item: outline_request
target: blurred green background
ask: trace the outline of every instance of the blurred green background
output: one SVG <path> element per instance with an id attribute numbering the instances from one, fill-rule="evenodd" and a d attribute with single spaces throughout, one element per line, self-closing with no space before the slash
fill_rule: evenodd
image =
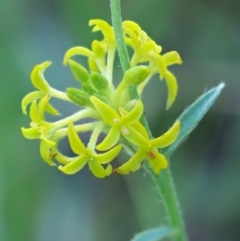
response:
<path id="1" fill-rule="evenodd" d="M 65 176 L 55 168 L 51 168 L 42 161 L 39 154 L 39 142 L 24 139 L 19 128 L 29 126 L 29 117 L 21 114 L 20 103 L 23 96 L 34 89 L 29 78 L 33 66 L 46 60 L 51 60 L 55 63 L 46 71 L 46 77 L 52 85 L 61 90 L 76 84 L 68 68 L 62 65 L 63 56 L 68 48 L 79 45 L 90 46 L 90 42 L 99 35 L 91 33 L 88 23 L 89 19 L 100 18 L 110 21 L 109 0 L 54 0 L 1 0 L 0 11 L 0 177 L 0 241 L 7 241 L 113 241 L 122 241 L 129 240 L 136 233 L 144 229 L 167 223 L 161 201 L 154 186 L 143 170 L 126 177 L 114 175 L 103 180 L 96 179 L 87 168 L 73 176 Z M 179 84 L 179 93 L 176 102 L 169 111 L 165 111 L 166 97 L 166 84 L 154 79 L 147 88 L 143 96 L 146 106 L 146 114 L 155 137 L 168 129 L 181 112 L 206 90 L 224 81 L 226 86 L 220 97 L 195 130 L 171 158 L 171 166 L 188 231 L 191 241 L 240 241 L 240 145 L 239 141 L 240 89 L 240 1 L 232 0 L 127 0 L 122 0 L 122 11 L 123 19 L 136 21 L 158 43 L 163 47 L 163 52 L 177 50 L 184 61 L 182 65 L 171 68 L 178 78 Z M 64 115 L 72 113 L 75 109 L 58 102 L 58 106 Z M 60 144 L 65 152 L 70 152 L 67 141 Z M 117 74 L 122 72 L 117 59 Z"/>

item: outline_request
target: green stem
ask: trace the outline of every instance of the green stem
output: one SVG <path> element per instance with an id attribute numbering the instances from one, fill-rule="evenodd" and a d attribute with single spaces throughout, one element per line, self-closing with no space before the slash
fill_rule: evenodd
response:
<path id="1" fill-rule="evenodd" d="M 101 121 L 99 121 L 94 128 L 92 132 L 92 134 L 90 138 L 89 142 L 87 146 L 88 149 L 94 152 L 95 150 L 96 145 L 99 135 L 100 135 L 105 123 Z"/>
<path id="2" fill-rule="evenodd" d="M 53 97 L 61 99 L 66 101 L 70 101 L 71 103 L 71 100 L 67 97 L 66 93 L 63 92 L 55 89 L 54 88 L 50 88 L 50 93 Z"/>
<path id="3" fill-rule="evenodd" d="M 70 122 L 68 121 L 75 122 L 85 118 L 96 118 L 98 117 L 96 113 L 97 112 L 91 109 L 83 109 L 73 114 L 72 115 L 65 118 L 52 123 L 53 124 L 56 126 L 61 127 L 66 125 Z"/>
<path id="4" fill-rule="evenodd" d="M 99 122 L 93 122 L 89 123 L 77 125 L 74 125 L 75 130 L 78 132 L 87 132 L 93 130 L 96 125 Z M 58 141 L 58 140 L 63 138 L 68 135 L 68 127 L 67 127 L 57 130 L 55 134 L 54 135 L 55 138 L 53 138 L 54 141 Z"/>
<path id="5" fill-rule="evenodd" d="M 121 11 L 120 0 L 110 0 L 110 4 L 112 17 L 112 21 L 117 47 L 118 52 L 119 56 L 123 71 L 124 72 L 130 68 L 130 61 L 126 46 L 122 29 L 122 24 Z"/>
<path id="6" fill-rule="evenodd" d="M 147 172 L 151 177 L 157 187 L 162 199 L 165 206 L 170 226 L 177 229 L 177 231 L 173 238 L 174 241 L 187 241 L 187 237 L 183 220 L 176 192 L 171 173 L 169 168 L 161 171 L 160 175 L 155 174 L 149 166 L 145 162 L 143 166 Z M 110 0 L 113 27 L 116 40 L 117 48 L 119 56 L 123 71 L 124 72 L 130 68 L 130 63 L 128 54 L 126 46 L 123 35 L 121 13 L 120 0 Z M 144 115 L 141 118 L 141 122 L 145 127 L 148 132 L 150 138 L 152 138 L 152 135 L 148 125 L 148 123 Z M 132 87 L 130 90 L 131 99 L 139 98 L 138 93 L 136 87 Z M 134 150 L 131 146 L 130 148 L 134 154 Z"/>
<path id="7" fill-rule="evenodd" d="M 170 168 L 161 171 L 160 175 L 156 175 L 149 166 L 145 161 L 144 165 L 144 168 L 151 177 L 154 182 L 155 183 L 160 194 L 162 198 L 166 211 L 169 223 L 171 227 L 176 228 L 176 232 L 173 237 L 173 240 L 178 241 L 186 241 L 188 240 L 182 215 L 175 188 L 173 180 L 171 173 Z"/>

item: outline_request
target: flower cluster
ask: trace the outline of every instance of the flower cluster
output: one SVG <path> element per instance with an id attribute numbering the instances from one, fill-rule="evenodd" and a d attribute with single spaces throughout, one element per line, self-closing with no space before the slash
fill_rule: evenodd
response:
<path id="1" fill-rule="evenodd" d="M 58 91 L 50 86 L 44 78 L 44 72 L 52 63 L 48 61 L 35 66 L 31 74 L 31 81 L 37 90 L 26 95 L 22 101 L 22 110 L 25 115 L 28 104 L 30 105 L 29 114 L 31 121 L 29 128 L 22 128 L 23 135 L 29 139 L 40 139 L 40 153 L 43 160 L 52 166 L 58 165 L 58 169 L 67 174 L 74 174 L 88 164 L 91 171 L 96 177 L 102 178 L 108 176 L 112 173 L 127 174 L 138 170 L 145 158 L 156 174 L 168 166 L 167 158 L 157 150 L 170 145 L 177 139 L 180 128 L 180 122 L 176 121 L 172 127 L 164 134 L 157 138 L 150 138 L 145 127 L 141 124 L 140 119 L 143 114 L 144 108 L 141 99 L 131 99 L 129 92 L 130 86 L 135 86 L 140 97 L 144 88 L 154 74 L 159 74 L 160 79 L 165 79 L 168 89 L 167 108 L 170 108 L 174 101 L 177 93 L 177 82 L 175 77 L 168 69 L 169 65 L 182 63 L 179 53 L 174 51 L 161 55 L 162 48 L 158 45 L 135 23 L 131 21 L 124 21 L 122 25 L 125 42 L 133 51 L 131 58 L 131 68 L 126 71 L 119 85 L 115 88 L 112 80 L 116 43 L 113 28 L 105 21 L 97 19 L 90 21 L 89 25 L 93 27 L 92 31 L 101 31 L 104 39 L 92 41 L 91 50 L 83 47 L 75 47 L 68 50 L 64 57 L 64 64 L 69 66 L 76 80 L 81 83 L 81 88 L 67 88 L 65 92 Z M 60 114 L 49 102 L 51 98 L 56 98 L 71 102 L 81 107 L 79 111 L 63 119 L 53 122 L 45 121 L 45 111 L 55 116 Z M 137 151 L 131 158 L 118 168 L 112 169 L 111 162 L 125 146 L 122 140 L 132 146 Z M 72 150 L 77 156 L 69 157 L 61 153 L 58 148 L 58 141 L 67 136 Z M 87 56 L 88 64 L 87 69 L 71 58 L 77 55 Z M 83 132 L 92 132 L 87 146 L 83 143 L 78 134 Z M 90 117 L 94 121 L 81 124 L 75 124 L 79 121 Z M 99 141 L 101 132 L 105 134 L 104 140 Z"/>

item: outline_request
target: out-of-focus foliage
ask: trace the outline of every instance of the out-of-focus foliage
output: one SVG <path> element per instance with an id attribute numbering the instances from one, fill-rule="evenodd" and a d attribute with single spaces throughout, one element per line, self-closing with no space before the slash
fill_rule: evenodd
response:
<path id="1" fill-rule="evenodd" d="M 140 233 L 134 236 L 134 238 L 130 240 L 133 241 L 147 241 L 145 240 L 151 241 L 162 240 L 169 236 L 173 235 L 176 230 L 173 228 L 171 228 L 163 226 L 163 227 L 152 229 L 150 229 L 143 231 Z"/>
<path id="2" fill-rule="evenodd" d="M 67 240 L 71 241 L 80 240 L 113 240 L 117 241 L 128 240 L 143 229 L 154 227 L 167 222 L 162 205 L 151 181 L 143 170 L 126 177 L 114 175 L 103 180 L 96 179 L 86 170 L 72 177 L 66 176 L 51 168 L 42 161 L 38 152 L 39 143 L 26 140 L 21 136 L 20 127 L 25 126 L 29 120 L 21 112 L 20 103 L 23 96 L 32 90 L 29 75 L 34 65 L 50 59 L 54 63 L 46 75 L 50 83 L 62 90 L 76 84 L 69 70 L 62 65 L 63 56 L 68 48 L 79 45 L 89 46 L 93 37 L 88 26 L 89 19 L 100 18 L 110 21 L 109 0 L 54 1 L 26 0 L 1 1 L 0 13 L 0 139 L 0 240 L 7 241 L 17 240 L 34 241 Z M 240 63 L 240 2 L 235 0 L 184 0 L 180 1 L 174 0 L 122 0 L 122 11 L 123 19 L 136 21 L 158 43 L 163 46 L 163 52 L 177 50 L 183 58 L 183 65 L 174 67 L 174 72 L 179 82 L 179 93 L 176 102 L 169 111 L 165 111 L 166 89 L 165 83 L 154 80 L 142 97 L 147 105 L 146 112 L 154 136 L 158 136 L 169 128 L 178 115 L 205 90 L 225 80 L 226 86 L 216 103 L 196 129 L 171 158 L 171 166 L 191 240 L 232 241 L 240 241 L 240 199 L 239 178 L 240 162 L 239 133 L 240 73 L 239 69 Z M 62 103 L 56 103 L 64 116 L 76 110 Z M 68 141 L 60 143 L 64 152 L 70 153 Z M 117 64 L 116 78 L 121 69 Z"/>

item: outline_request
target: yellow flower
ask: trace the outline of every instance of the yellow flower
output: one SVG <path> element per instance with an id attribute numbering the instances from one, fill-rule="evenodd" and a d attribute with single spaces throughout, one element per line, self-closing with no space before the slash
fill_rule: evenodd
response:
<path id="1" fill-rule="evenodd" d="M 161 79 L 165 78 L 168 88 L 168 92 L 167 109 L 169 109 L 175 100 L 177 93 L 178 88 L 177 84 L 176 79 L 172 73 L 166 68 L 173 64 L 181 64 L 182 61 L 179 55 L 176 51 L 172 51 L 165 54 L 161 56 L 162 47 L 158 45 L 141 29 L 139 25 L 131 21 L 124 21 L 122 24 L 125 36 L 125 40 L 126 44 L 133 48 L 134 53 L 131 59 L 131 66 L 136 66 L 138 63 L 149 62 L 149 67 L 151 72 L 148 79 L 139 86 L 138 89 L 139 93 L 141 94 L 144 88 L 154 74 L 159 73 Z"/>
<path id="2" fill-rule="evenodd" d="M 72 161 L 68 164 L 64 166 L 58 166 L 59 170 L 60 170 L 66 174 L 73 174 L 81 170 L 88 162 L 89 168 L 96 177 L 101 178 L 108 176 L 112 173 L 112 166 L 108 163 L 112 161 L 119 153 L 121 149 L 121 145 L 118 145 L 109 151 L 104 153 L 105 154 L 98 154 L 93 150 L 91 150 L 87 149 L 78 136 L 77 133 L 74 128 L 73 124 L 70 122 L 68 127 L 69 129 L 68 134 L 70 145 L 74 153 L 78 154 L 79 156 L 77 157 Z M 102 164 L 108 164 L 107 168 L 105 170 Z"/>
<path id="3" fill-rule="evenodd" d="M 92 51 L 84 47 L 74 47 L 68 50 L 64 57 L 64 64 L 66 65 L 70 58 L 76 55 L 80 55 L 84 56 L 88 58 L 89 69 L 96 72 L 100 71 L 103 76 L 107 78 L 111 87 L 112 87 L 112 77 L 113 65 L 116 47 L 115 39 L 113 29 L 108 23 L 99 19 L 89 20 L 89 25 L 93 27 L 93 32 L 97 31 L 101 31 L 104 37 L 102 41 L 94 40 L 92 43 Z"/>
<path id="4" fill-rule="evenodd" d="M 54 163 L 51 159 L 48 154 L 51 147 L 55 145 L 55 142 L 54 142 L 48 139 L 53 135 L 54 130 L 52 125 L 49 123 L 45 121 L 44 114 L 45 111 L 47 106 L 49 106 L 48 102 L 51 96 L 50 95 L 46 95 L 40 100 L 38 104 L 37 105 L 37 100 L 33 100 L 31 104 L 30 111 L 30 116 L 32 121 L 31 124 L 31 128 L 21 128 L 23 134 L 26 138 L 31 139 L 37 139 L 37 138 L 41 139 L 40 150 L 41 157 L 50 165 L 53 167 Z"/>
<path id="5" fill-rule="evenodd" d="M 94 96 L 91 96 L 90 98 L 94 106 L 101 116 L 102 118 L 111 128 L 109 132 L 105 138 L 102 143 L 99 144 L 96 148 L 101 151 L 103 150 L 107 150 L 114 146 L 118 142 L 121 135 L 129 141 L 135 145 L 140 146 L 148 146 L 148 142 L 146 138 L 140 133 L 131 126 L 131 125 L 139 120 L 143 112 L 143 105 L 141 101 L 142 100 L 138 100 L 134 108 L 125 116 L 121 116 L 121 108 L 119 109 L 119 113 L 115 110 Z"/>
<path id="6" fill-rule="evenodd" d="M 52 63 L 47 61 L 35 66 L 31 74 L 31 82 L 37 90 L 26 95 L 22 101 L 22 110 L 25 115 L 27 107 L 30 103 L 29 115 L 31 120 L 30 128 L 22 128 L 23 135 L 29 139 L 40 139 L 40 154 L 44 161 L 53 166 L 60 164 L 57 168 L 66 174 L 73 174 L 79 171 L 87 164 L 94 175 L 100 178 L 108 176 L 112 173 L 112 167 L 109 163 L 118 155 L 122 147 L 121 142 L 125 141 L 137 151 L 126 163 L 113 171 L 117 173 L 127 174 L 139 169 L 143 160 L 147 159 L 154 172 L 157 173 L 168 165 L 166 158 L 158 149 L 171 145 L 177 138 L 180 128 L 180 121 L 176 122 L 170 130 L 158 138 L 150 139 L 146 129 L 140 122 L 144 109 L 141 99 L 131 99 L 129 93 L 132 86 L 136 86 L 140 97 L 144 88 L 154 74 L 159 74 L 160 79 L 165 79 L 168 89 L 167 109 L 171 107 L 176 97 L 178 89 L 176 77 L 167 69 L 170 65 L 182 63 L 179 53 L 172 51 L 161 55 L 162 47 L 158 45 L 141 29 L 139 25 L 131 21 L 124 21 L 122 25 L 126 44 L 134 50 L 131 59 L 131 68 L 125 72 L 119 85 L 115 88 L 113 81 L 113 73 L 116 44 L 113 28 L 105 21 L 98 19 L 88 21 L 93 32 L 100 31 L 104 37 L 100 40 L 92 40 L 91 49 L 80 46 L 69 49 L 64 56 L 63 63 L 68 65 L 75 78 L 80 84 L 80 88 L 67 88 L 65 92 L 54 89 L 49 85 L 44 77 L 44 72 Z M 49 102 L 52 97 L 73 103 L 83 108 L 68 117 L 52 122 L 45 121 L 45 113 L 47 112 L 53 115 L 59 115 L 59 113 Z M 58 150 L 58 141 L 68 135 L 71 148 L 77 157 L 67 157 Z M 88 67 L 86 68 L 71 58 L 80 55 L 88 58 Z M 88 144 L 84 145 L 78 136 L 78 132 L 91 132 Z M 101 133 L 106 134 L 105 138 L 98 144 L 98 138 Z M 76 122 L 87 118 L 91 120 L 87 123 L 77 124 Z M 106 151 L 100 154 L 95 151 Z M 104 164 L 108 164 L 105 169 Z"/>
<path id="7" fill-rule="evenodd" d="M 43 63 L 35 66 L 33 70 L 32 69 L 31 78 L 32 83 L 38 90 L 39 91 L 34 91 L 28 94 L 23 98 L 22 103 L 22 110 L 25 115 L 27 113 L 26 108 L 28 104 L 32 103 L 33 100 L 38 100 L 36 99 L 43 98 L 46 94 L 50 94 L 52 93 L 54 89 L 51 88 L 48 84 L 43 75 L 46 68 L 47 68 L 51 65 L 51 61 L 47 61 Z M 48 112 L 51 114 L 55 115 L 59 115 L 58 111 L 49 103 L 48 103 L 45 109 Z"/>
<path id="8" fill-rule="evenodd" d="M 174 125 L 164 134 L 160 137 L 149 140 L 149 145 L 148 147 L 142 146 L 138 148 L 138 150 L 134 156 L 128 161 L 118 168 L 117 167 L 114 171 L 115 173 L 124 174 L 128 174 L 133 172 L 137 170 L 141 167 L 142 162 L 146 159 L 148 160 L 151 167 L 154 171 L 155 173 L 159 173 L 161 169 L 167 168 L 168 164 L 166 157 L 163 154 L 159 153 L 157 149 L 166 147 L 172 144 L 177 138 L 179 134 L 180 128 L 180 121 L 176 121 Z"/>
<path id="9" fill-rule="evenodd" d="M 55 133 L 64 126 L 68 124 L 69 121 L 68 118 L 63 120 L 51 123 L 46 121 L 44 113 L 45 113 L 47 107 L 49 106 L 48 103 L 51 97 L 49 94 L 45 96 L 37 103 L 37 100 L 33 100 L 31 104 L 30 110 L 31 126 L 30 128 L 21 128 L 23 135 L 28 139 L 41 139 L 40 146 L 40 154 L 44 161 L 48 163 L 49 165 L 53 166 L 55 165 L 52 159 L 52 153 L 51 149 L 56 145 L 60 138 L 65 137 Z M 80 119 L 89 116 L 87 115 L 92 113 L 88 111 L 83 112 L 83 111 L 72 117 L 74 118 L 76 115 Z"/>
<path id="10" fill-rule="evenodd" d="M 135 66 L 138 63 L 144 62 L 148 62 L 149 60 L 149 56 L 153 53 L 159 54 L 162 50 L 161 46 L 157 45 L 145 32 L 141 30 L 140 26 L 132 21 L 125 21 L 122 23 L 123 29 L 123 31 L 125 35 L 125 40 L 128 45 L 133 48 L 134 52 L 134 53 L 131 60 L 131 66 Z"/>

